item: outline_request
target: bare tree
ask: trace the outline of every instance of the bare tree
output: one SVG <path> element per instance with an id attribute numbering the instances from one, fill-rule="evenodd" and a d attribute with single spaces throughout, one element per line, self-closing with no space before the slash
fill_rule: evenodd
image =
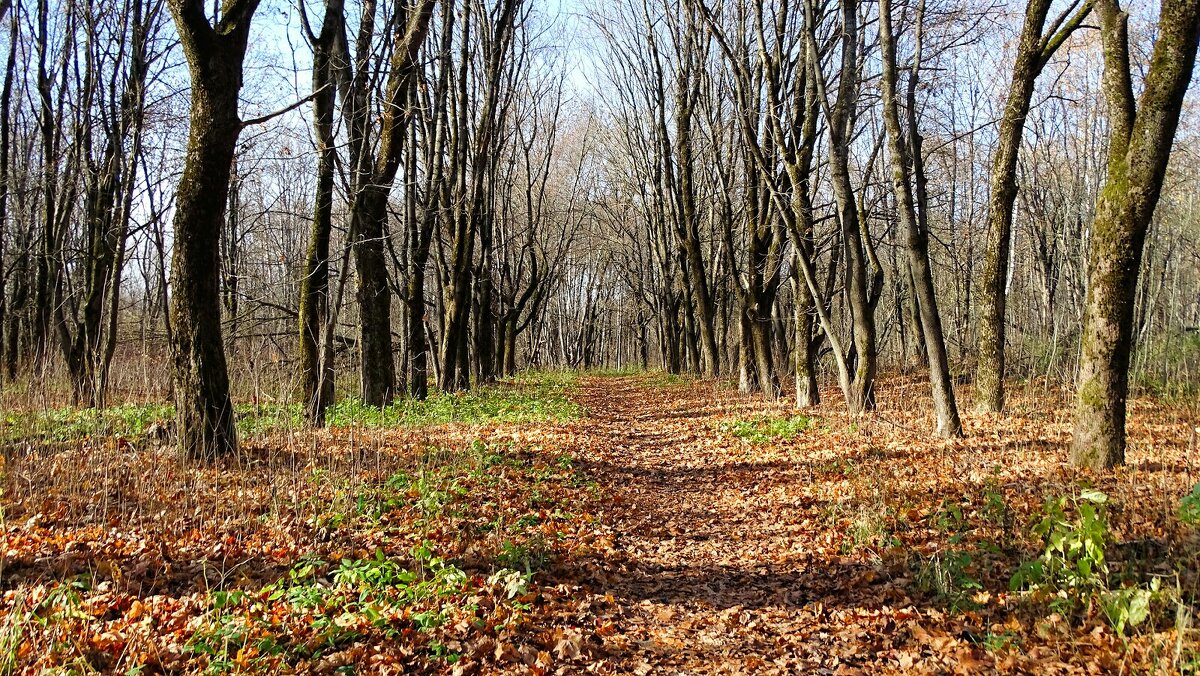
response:
<path id="1" fill-rule="evenodd" d="M 171 316 L 179 447 L 184 454 L 195 459 L 211 459 L 236 451 L 237 443 L 221 324 L 218 242 L 222 231 L 236 143 L 243 126 L 238 114 L 238 96 L 243 80 L 242 70 L 252 18 L 258 6 L 258 0 L 229 0 L 211 23 L 200 0 L 170 0 L 170 6 L 189 67 L 192 84 L 189 141 L 184 170 L 176 189 L 171 284 Z"/>
<path id="2" fill-rule="evenodd" d="M 301 3 L 301 14 L 306 34 L 313 51 L 312 83 L 313 89 L 313 131 L 318 153 L 317 182 L 309 244 L 301 274 L 299 314 L 299 366 L 301 377 L 301 394 L 307 418 L 314 424 L 323 425 L 325 412 L 333 398 L 332 355 L 333 345 L 321 338 L 330 319 L 329 300 L 329 252 L 333 223 L 334 182 L 337 160 L 336 142 L 334 128 L 337 93 L 336 78 L 345 67 L 347 55 L 343 0 L 327 0 L 319 34 L 315 33 L 309 25 Z"/>
<path id="3" fill-rule="evenodd" d="M 887 134 L 892 166 L 892 183 L 900 220 L 906 234 L 909 271 L 914 284 L 914 295 L 917 299 L 928 361 L 939 437 L 962 436 L 962 425 L 957 410 L 929 256 L 926 190 L 920 131 L 917 126 L 915 93 L 919 82 L 924 14 L 924 0 L 918 0 L 914 25 L 914 51 L 907 86 L 907 126 L 901 126 L 898 96 L 897 38 L 892 26 L 892 8 L 890 0 L 879 0 L 879 17 L 882 70 L 883 119 Z"/>
<path id="4" fill-rule="evenodd" d="M 1109 108 L 1109 156 L 1106 179 L 1097 204 L 1089 256 L 1087 303 L 1085 309 L 1071 460 L 1077 465 L 1100 469 L 1124 462 L 1126 402 L 1135 299 L 1146 233 L 1158 202 L 1186 90 L 1190 83 L 1200 35 L 1200 0 L 1165 0 L 1161 6 L 1157 36 L 1140 96 L 1135 98 L 1132 80 L 1127 15 L 1116 0 L 1097 0 L 1104 50 L 1104 92 Z"/>
<path id="5" fill-rule="evenodd" d="M 988 236 L 980 289 L 981 318 L 979 323 L 978 362 L 976 370 L 976 389 L 977 407 L 983 411 L 1000 411 L 1004 405 L 1006 279 L 1008 271 L 1014 202 L 1018 191 L 1016 170 L 1021 140 L 1037 77 L 1059 48 L 1092 10 L 1093 0 L 1075 1 L 1056 18 L 1048 32 L 1043 31 L 1052 0 L 1031 0 L 1028 5 L 1012 71 L 1012 78 L 998 132 L 997 147 L 993 155 L 988 212 Z"/>

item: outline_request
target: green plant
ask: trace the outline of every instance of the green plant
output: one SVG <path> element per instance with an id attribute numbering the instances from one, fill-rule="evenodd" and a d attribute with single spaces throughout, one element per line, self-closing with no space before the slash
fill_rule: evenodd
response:
<path id="1" fill-rule="evenodd" d="M 1105 591 L 1100 594 L 1100 605 L 1111 626 L 1118 635 L 1123 635 L 1126 627 L 1138 626 L 1149 617 L 1152 600 L 1160 593 L 1161 579 L 1156 577 L 1152 579 L 1148 588 L 1137 586 L 1126 587 L 1111 591 Z"/>
<path id="2" fill-rule="evenodd" d="M 505 568 L 523 570 L 527 573 L 542 569 L 549 563 L 550 555 L 544 539 L 539 532 L 527 541 L 517 542 L 506 540 L 502 543 L 500 551 L 495 560 Z"/>
<path id="3" fill-rule="evenodd" d="M 222 673 L 234 670 L 236 666 L 232 658 L 247 642 L 249 633 L 244 619 L 229 613 L 221 613 L 209 619 L 207 623 L 196 630 L 184 645 L 185 649 L 191 652 L 208 656 L 209 660 L 205 673 Z"/>
<path id="4" fill-rule="evenodd" d="M 12 607 L 0 626 L 0 674 L 11 674 L 16 672 L 18 664 L 20 647 L 28 625 L 33 616 L 32 612 L 26 609 L 27 591 L 23 588 L 19 588 L 16 592 Z"/>
<path id="5" fill-rule="evenodd" d="M 38 411 L 10 413 L 0 419 L 0 442 L 35 440 L 47 442 L 69 442 L 101 436 L 135 440 L 146 435 L 153 425 L 165 423 L 174 418 L 174 406 L 158 404 L 126 404 L 102 409 L 85 409 L 66 407 Z"/>
<path id="6" fill-rule="evenodd" d="M 1181 501 L 1179 509 L 1179 516 L 1180 520 L 1187 524 L 1195 526 L 1200 526 L 1200 483 L 1197 483 L 1193 488 L 1191 493 L 1185 496 Z"/>
<path id="7" fill-rule="evenodd" d="M 384 407 L 367 406 L 357 399 L 345 399 L 336 403 L 327 411 L 327 423 L 332 427 L 361 427 L 368 428 L 417 427 L 455 423 L 475 424 L 489 422 L 520 423 L 573 420 L 583 415 L 583 409 L 568 396 L 574 380 L 566 375 L 540 378 L 529 376 L 506 383 L 481 387 L 463 393 L 433 393 L 426 400 L 405 399 Z"/>
<path id="8" fill-rule="evenodd" d="M 524 573 L 506 568 L 502 568 L 488 577 L 485 584 L 500 591 L 503 598 L 510 600 L 526 595 L 533 576 L 528 572 Z"/>
<path id="9" fill-rule="evenodd" d="M 945 497 L 942 501 L 936 514 L 935 525 L 939 531 L 958 534 L 965 529 L 966 521 L 963 510 L 960 504 Z"/>
<path id="10" fill-rule="evenodd" d="M 997 466 L 993 470 L 993 475 L 984 485 L 983 495 L 984 503 L 982 511 L 983 517 L 990 522 L 998 525 L 1007 526 L 1010 518 L 1010 510 L 1002 490 L 995 475 L 1000 470 Z"/>
<path id="11" fill-rule="evenodd" d="M 990 630 L 977 642 L 987 651 L 993 653 L 997 653 L 1003 651 L 1015 642 L 1017 637 L 1014 633 L 1007 631 L 996 633 Z"/>
<path id="12" fill-rule="evenodd" d="M 923 563 L 917 574 L 917 582 L 920 588 L 933 594 L 953 612 L 976 609 L 979 605 L 972 600 L 973 593 L 983 588 L 979 581 L 972 575 L 974 561 L 971 553 L 965 550 L 952 549 L 936 553 Z"/>
<path id="13" fill-rule="evenodd" d="M 782 418 L 760 417 L 747 420 L 736 420 L 722 425 L 721 430 L 751 443 L 764 443 L 774 440 L 789 440 L 809 428 L 812 424 L 812 419 L 802 415 L 796 415 Z"/>
<path id="14" fill-rule="evenodd" d="M 1040 558 L 1022 564 L 1010 580 L 1010 589 L 1017 590 L 1045 585 L 1058 589 L 1080 590 L 1097 588 L 1106 582 L 1108 571 L 1105 556 L 1105 549 L 1109 536 L 1105 508 L 1108 498 L 1105 493 L 1092 489 L 1084 489 L 1076 496 L 1063 496 L 1047 502 L 1042 511 L 1042 517 L 1031 531 L 1042 538 L 1045 546 Z"/>

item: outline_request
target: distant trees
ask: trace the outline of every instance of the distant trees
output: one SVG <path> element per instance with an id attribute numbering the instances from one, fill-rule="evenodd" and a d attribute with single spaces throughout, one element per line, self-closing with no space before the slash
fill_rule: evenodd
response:
<path id="1" fill-rule="evenodd" d="M 78 94 L 86 107 L 77 124 L 81 126 L 80 157 L 84 165 L 82 184 L 83 213 L 80 302 L 58 302 L 55 321 L 77 401 L 86 406 L 104 406 L 109 369 L 118 341 L 117 328 L 121 282 L 137 185 L 137 162 L 141 153 L 144 134 L 146 95 L 150 65 L 160 57 L 153 43 L 162 21 L 162 3 L 128 0 L 122 4 L 123 19 L 107 32 L 95 15 L 89 25 L 86 58 L 96 70 Z"/>
<path id="2" fill-rule="evenodd" d="M 520 2 L 505 0 L 492 4 L 471 2 L 457 8 L 447 5 L 436 17 L 434 3 L 397 4 L 392 11 L 410 22 L 387 42 L 391 55 L 386 96 L 374 102 L 369 78 L 376 17 L 364 15 L 353 42 L 356 57 L 341 56 L 347 38 L 309 30 L 316 68 L 325 68 L 314 79 L 314 131 L 324 159 L 318 163 L 318 194 L 332 196 L 329 164 L 338 158 L 332 111 L 333 88 L 345 93 L 342 107 L 351 167 L 347 227 L 354 244 L 362 394 L 365 403 L 384 406 L 399 388 L 416 397 L 427 396 L 431 376 L 443 390 L 464 389 L 515 368 L 516 337 L 541 316 L 568 230 L 559 227 L 556 241 L 542 239 L 547 184 L 559 131 L 561 88 L 543 74 L 531 41 L 529 8 Z M 329 401 L 329 390 L 317 390 L 320 355 L 330 364 L 329 351 L 320 351 L 318 325 L 329 326 L 327 275 L 328 237 L 334 218 L 321 199 L 314 219 L 308 259 L 302 273 L 301 345 L 303 386 L 309 401 Z M 401 296 L 400 370 L 397 378 L 390 297 Z M 392 184 L 401 176 L 401 206 L 391 206 Z M 372 110 L 382 114 L 381 131 L 371 129 Z M 426 282 L 432 272 L 437 285 L 431 304 Z M 333 81 L 330 92 L 321 91 L 318 81 Z M 318 406 L 310 406 L 310 419 L 319 422 Z M 520 235 L 497 242 L 496 232 Z"/>
<path id="3" fill-rule="evenodd" d="M 193 458 L 216 458 L 236 448 L 233 399 L 299 401 L 309 422 L 322 424 L 339 378 L 357 372 L 357 397 L 370 406 L 484 385 L 527 366 L 634 366 L 736 380 L 741 391 L 816 406 L 822 382 L 836 382 L 850 412 L 867 415 L 876 405 L 879 372 L 928 369 L 937 434 L 961 433 L 956 386 L 973 380 L 978 409 L 1002 410 L 1007 373 L 1079 383 L 1073 457 L 1077 463 L 1102 468 L 1122 458 L 1124 402 L 1132 391 L 1194 392 L 1200 318 L 1200 232 L 1195 227 L 1200 176 L 1188 162 L 1169 163 L 1170 147 L 1196 141 L 1195 113 L 1182 102 L 1195 41 L 1193 0 L 1165 3 L 1155 31 L 1131 31 L 1116 0 L 1032 1 L 1017 13 L 992 5 L 926 0 L 853 1 L 607 0 L 578 22 L 529 0 L 313 0 L 296 9 L 296 21 L 266 29 L 295 32 L 311 47 L 283 57 L 270 45 L 248 49 L 255 0 L 234 0 L 214 9 L 188 0 L 32 0 L 5 5 L 0 96 L 0 374 L 6 387 L 64 387 L 62 397 L 96 407 L 132 396 L 129 364 L 141 364 L 142 389 L 157 387 L 155 364 L 169 344 L 182 447 Z M 591 31 L 596 68 L 575 70 L 563 35 Z M 177 21 L 178 43 L 163 29 L 166 6 Z M 252 118 L 248 134 L 238 108 L 276 112 Z M 1100 31 L 1079 30 L 1091 16 L 1099 17 Z M 184 91 L 191 95 L 184 148 Z"/>
<path id="4" fill-rule="evenodd" d="M 610 86 L 621 94 L 611 108 L 626 166 L 612 162 L 610 179 L 629 182 L 626 197 L 646 224 L 645 236 L 624 225 L 630 246 L 652 256 L 626 255 L 629 290 L 658 317 L 664 367 L 696 370 L 703 344 L 690 327 L 709 325 L 695 301 L 708 293 L 687 271 L 689 267 L 718 269 L 710 296 L 720 299 L 712 326 L 726 348 L 734 345 L 742 389 L 778 393 L 778 366 L 772 358 L 788 349 L 799 406 L 815 400 L 815 353 L 830 355 L 852 411 L 872 408 L 880 327 L 879 301 L 886 287 L 909 296 L 883 326 L 884 336 L 911 334 L 931 374 L 939 434 L 961 434 L 953 388 L 953 367 L 938 306 L 940 281 L 929 239 L 939 226 L 970 237 L 973 224 L 954 222 L 961 210 L 952 191 L 948 225 L 929 201 L 948 199 L 925 166 L 959 141 L 941 139 L 932 151 L 924 146 L 922 91 L 938 90 L 946 76 L 926 86 L 918 79 L 925 63 L 949 59 L 967 43 L 966 17 L 941 4 L 932 4 L 938 41 L 925 50 L 925 2 L 883 3 L 877 16 L 857 2 L 831 7 L 782 0 L 758 7 L 735 2 L 644 5 L 616 2 L 594 21 L 606 45 Z M 1019 148 L 1038 77 L 1092 10 L 1092 1 L 1066 5 L 1048 24 L 1050 3 L 1032 3 L 1026 10 L 990 166 L 992 180 L 980 288 L 978 395 L 982 409 L 998 411 L 1003 401 L 1004 306 L 1012 281 L 1009 265 Z M 685 222 L 708 221 L 710 230 L 694 233 L 661 225 L 688 211 L 673 178 L 685 175 L 700 177 L 686 183 L 708 210 Z M 1045 230 L 1033 229 L 1043 292 L 1052 294 L 1060 274 Z M 903 247 L 899 270 L 886 271 L 878 249 L 891 241 Z M 861 63 L 878 59 L 883 66 L 880 79 L 865 84 Z M 706 137 L 690 134 L 692 119 L 705 120 Z M 614 219 L 627 221 L 632 212 L 605 206 Z M 721 326 L 729 298 L 737 321 Z M 779 284 L 789 270 L 794 281 L 790 295 Z M 956 316 L 959 346 L 969 324 Z M 971 310 L 970 283 L 967 279 L 964 311 Z M 701 265 L 692 265 L 693 251 L 701 252 Z M 888 274 L 901 278 L 890 286 L 883 283 Z M 743 218 L 744 236 L 731 224 Z M 782 329 L 782 317 L 789 317 L 792 331 Z M 721 55 L 716 67 L 706 54 Z M 1077 221 L 1089 218 L 1085 204 Z M 701 73 L 692 62 L 709 63 Z"/>

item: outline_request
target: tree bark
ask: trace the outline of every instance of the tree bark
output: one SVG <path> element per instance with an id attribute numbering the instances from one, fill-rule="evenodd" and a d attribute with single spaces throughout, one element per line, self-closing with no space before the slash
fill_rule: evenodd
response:
<path id="1" fill-rule="evenodd" d="M 384 100 L 378 155 L 370 171 L 360 171 L 350 211 L 350 230 L 353 236 L 357 283 L 356 294 L 360 317 L 360 372 L 363 403 L 372 406 L 383 406 L 391 402 L 395 394 L 396 374 L 391 331 L 391 297 L 385 252 L 387 200 L 400 164 L 405 137 L 408 96 L 418 68 L 417 57 L 428 31 L 436 0 L 417 0 L 405 17 L 398 2 L 395 40 Z M 368 166 L 369 152 L 365 145 L 358 150 L 360 168 Z M 365 83 L 363 69 L 367 64 L 360 60 L 355 78 Z M 357 116 L 365 115 L 367 111 L 359 109 L 355 112 Z"/>
<path id="2" fill-rule="evenodd" d="M 851 126 L 859 88 L 857 3 L 850 0 L 841 0 L 842 27 L 840 40 L 841 64 L 837 96 L 829 117 L 827 128 L 830 140 L 829 156 L 830 176 L 833 186 L 838 220 L 841 227 L 843 244 L 845 248 L 845 270 L 848 305 L 853 329 L 853 346 L 855 366 L 847 404 L 853 414 L 875 409 L 874 383 L 877 367 L 876 328 L 867 272 L 866 232 L 861 222 L 850 175 L 849 150 Z M 815 59 L 810 37 L 810 58 L 813 68 L 820 68 L 819 61 Z"/>
<path id="3" fill-rule="evenodd" d="M 9 54 L 6 62 L 3 86 L 0 90 L 0 359 L 5 362 L 0 370 L 0 383 L 14 375 L 11 371 L 15 370 L 15 363 L 9 368 L 7 347 L 9 339 L 15 338 L 15 327 L 8 323 L 6 299 L 8 272 L 4 264 L 8 217 L 11 134 L 11 106 L 16 57 L 19 46 L 19 21 L 14 11 L 11 21 Z M 12 330 L 13 336 L 6 335 L 6 330 Z"/>
<path id="4" fill-rule="evenodd" d="M 1106 180 L 1097 203 L 1092 233 L 1071 458 L 1076 465 L 1100 470 L 1124 462 L 1126 402 L 1134 304 L 1146 232 L 1158 201 L 1184 97 L 1192 75 L 1200 32 L 1200 0 L 1167 0 L 1162 3 L 1156 40 L 1140 98 L 1135 100 L 1131 79 L 1127 19 L 1117 0 L 1098 0 L 1104 57 L 1103 89 L 1109 105 L 1110 142 Z"/>
<path id="5" fill-rule="evenodd" d="M 312 84 L 313 90 L 313 124 L 318 156 L 316 191 L 309 243 L 301 273 L 299 316 L 299 347 L 298 352 L 301 386 L 301 395 L 306 417 L 313 425 L 324 425 L 326 409 L 333 403 L 333 375 L 320 373 L 322 368 L 332 369 L 332 365 L 321 357 L 320 350 L 324 325 L 329 319 L 329 249 L 332 230 L 332 212 L 337 154 L 334 132 L 336 59 L 341 57 L 339 46 L 345 42 L 343 4 L 341 0 L 326 0 L 320 35 L 308 31 L 313 50 Z"/>
<path id="6" fill-rule="evenodd" d="M 1014 202 L 1018 192 L 1016 170 L 1022 135 L 1037 77 L 1058 48 L 1091 10 L 1093 0 L 1088 0 L 1064 23 L 1066 12 L 1059 16 L 1050 35 L 1043 36 L 1043 29 L 1052 0 L 1030 0 L 1016 54 L 1010 87 L 998 133 L 996 150 L 992 162 L 987 222 L 987 239 L 979 294 L 981 311 L 978 341 L 978 362 L 975 375 L 976 407 L 983 412 L 999 412 L 1004 406 L 1006 285 L 1009 261 Z"/>
<path id="7" fill-rule="evenodd" d="M 209 23 L 200 0 L 170 0 L 170 6 L 187 60 L 192 83 L 189 142 L 183 172 L 176 191 L 172 264 L 171 322 L 173 329 L 174 387 L 177 411 L 179 448 L 185 456 L 195 459 L 213 459 L 237 451 L 237 439 L 222 335 L 218 249 L 224 219 L 236 143 L 242 127 L 237 109 L 250 24 L 259 0 L 232 0 L 215 27 Z"/>
<path id="8" fill-rule="evenodd" d="M 906 233 L 908 262 L 919 298 L 920 317 L 930 368 L 929 372 L 937 421 L 936 430 L 939 437 L 958 437 L 963 433 L 955 399 L 928 251 L 928 233 L 918 214 L 918 206 L 924 213 L 924 204 L 918 204 L 918 197 L 914 196 L 913 175 L 921 176 L 919 138 L 915 122 L 914 100 L 909 100 L 910 123 L 906 139 L 900 120 L 898 96 L 898 68 L 896 64 L 896 41 L 892 28 L 890 0 L 879 0 L 881 49 L 883 116 L 892 162 L 892 185 L 900 221 Z M 920 55 L 924 1 L 919 0 L 916 13 L 915 50 L 909 84 L 909 91 L 915 91 Z"/>

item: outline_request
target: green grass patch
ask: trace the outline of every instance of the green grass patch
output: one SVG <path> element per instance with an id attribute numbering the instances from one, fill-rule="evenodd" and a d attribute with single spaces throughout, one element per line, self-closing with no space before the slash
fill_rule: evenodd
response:
<path id="1" fill-rule="evenodd" d="M 543 383 L 535 386 L 520 386 L 504 385 L 490 386 L 462 393 L 445 394 L 437 393 L 422 401 L 406 399 L 382 408 L 366 406 L 356 399 L 341 400 L 327 412 L 327 423 L 333 427 L 348 427 L 353 426 L 371 428 L 404 427 L 416 427 L 455 423 L 473 424 L 491 422 L 504 423 L 559 422 L 576 419 L 583 414 L 581 407 L 569 399 L 564 386 Z"/>
<path id="2" fill-rule="evenodd" d="M 463 393 L 435 393 L 423 401 L 404 399 L 383 408 L 365 406 L 360 400 L 348 398 L 338 402 L 327 412 L 327 423 L 333 427 L 361 427 L 368 428 L 415 427 L 453 423 L 523 423 L 569 421 L 582 416 L 584 411 L 568 397 L 577 382 L 577 374 L 570 372 L 535 372 L 520 375 L 508 382 L 482 387 Z M 46 443 L 65 443 L 93 437 L 118 437 L 134 440 L 144 437 L 155 424 L 169 426 L 175 418 L 175 406 L 168 404 L 128 404 L 104 409 L 85 409 L 66 407 L 42 411 L 11 413 L 0 419 L 0 443 L 31 441 Z M 235 405 L 239 433 L 244 437 L 260 436 L 305 427 L 300 404 L 263 403 Z"/>
<path id="3" fill-rule="evenodd" d="M 0 443 L 35 441 L 46 443 L 64 443 L 99 437 L 123 438 L 129 440 L 142 439 L 156 425 L 166 428 L 173 424 L 175 413 L 174 405 L 153 403 L 149 404 L 128 404 L 102 409 L 85 409 L 69 407 L 32 412 L 12 413 L 0 420 Z M 254 436 L 304 425 L 300 405 L 260 404 L 244 404 L 235 406 L 238 431 L 243 436 Z"/>
<path id="4" fill-rule="evenodd" d="M 626 366 L 624 367 L 616 367 L 596 368 L 586 371 L 586 375 L 598 377 L 628 377 L 648 374 L 653 372 L 642 368 L 638 366 Z"/>
<path id="5" fill-rule="evenodd" d="M 0 422 L 0 442 L 15 442 L 27 440 L 36 440 L 44 442 L 65 442 L 98 436 L 131 437 L 141 437 L 154 425 L 174 418 L 174 406 L 166 404 L 128 404 L 104 409 L 84 409 L 69 407 L 41 411 L 6 414 Z"/>
<path id="6" fill-rule="evenodd" d="M 811 427 L 814 419 L 801 415 L 783 417 L 771 417 L 763 416 L 745 420 L 737 420 L 721 424 L 722 431 L 751 443 L 765 443 L 777 440 L 790 440 Z"/>

